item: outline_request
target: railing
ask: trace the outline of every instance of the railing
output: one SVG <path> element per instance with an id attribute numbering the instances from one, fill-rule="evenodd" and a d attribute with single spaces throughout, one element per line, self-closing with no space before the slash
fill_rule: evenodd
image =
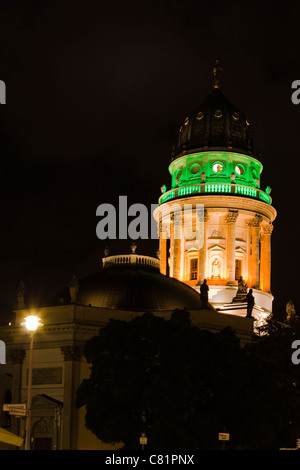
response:
<path id="1" fill-rule="evenodd" d="M 159 204 L 162 204 L 172 199 L 179 198 L 186 196 L 192 195 L 223 194 L 227 194 L 248 197 L 258 199 L 269 204 L 272 204 L 272 199 L 267 193 L 260 189 L 248 186 L 236 184 L 220 183 L 200 183 L 202 184 L 197 184 L 185 186 L 170 190 L 163 194 L 159 199 Z"/>
<path id="2" fill-rule="evenodd" d="M 160 263 L 159 259 L 147 256 L 134 254 L 129 254 L 125 255 L 118 255 L 106 257 L 102 259 L 103 263 L 103 267 L 106 267 L 114 265 L 127 264 L 132 264 L 140 266 L 151 266 L 156 268 L 160 268 Z"/>

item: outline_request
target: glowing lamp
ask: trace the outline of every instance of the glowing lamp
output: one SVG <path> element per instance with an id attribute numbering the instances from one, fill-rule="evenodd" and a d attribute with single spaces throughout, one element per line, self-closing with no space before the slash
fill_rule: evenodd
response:
<path id="1" fill-rule="evenodd" d="M 27 317 L 26 316 L 24 325 L 26 329 L 30 332 L 35 332 L 39 326 L 43 326 L 43 325 L 40 321 L 39 317 L 38 317 L 34 315 L 31 315 Z"/>

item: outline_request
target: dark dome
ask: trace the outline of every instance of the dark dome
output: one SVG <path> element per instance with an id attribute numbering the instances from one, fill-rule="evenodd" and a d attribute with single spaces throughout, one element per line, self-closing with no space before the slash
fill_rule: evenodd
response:
<path id="1" fill-rule="evenodd" d="M 243 113 L 228 101 L 219 88 L 215 88 L 210 95 L 208 95 L 202 105 L 195 109 L 191 114 L 187 116 L 183 124 L 180 129 L 178 143 L 173 152 L 173 159 L 178 157 L 181 154 L 191 153 L 195 151 L 219 150 L 234 151 L 250 155 L 254 155 L 253 139 L 250 125 Z"/>
<path id="2" fill-rule="evenodd" d="M 158 269 L 149 267 L 142 267 L 135 265 L 124 265 L 106 267 L 99 272 L 79 280 L 79 286 L 76 304 L 87 306 L 136 311 L 159 311 L 188 308 L 197 310 L 200 306 L 200 296 L 194 289 L 175 279 L 162 275 Z M 70 297 L 69 290 L 67 287 L 48 302 L 48 306 L 52 306 L 70 303 Z"/>

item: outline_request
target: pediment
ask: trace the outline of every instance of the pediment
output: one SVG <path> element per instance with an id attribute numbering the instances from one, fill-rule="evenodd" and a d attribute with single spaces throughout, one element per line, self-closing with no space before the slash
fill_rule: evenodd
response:
<path id="1" fill-rule="evenodd" d="M 186 253 L 194 252 L 199 250 L 199 245 L 197 245 L 193 244 L 193 245 L 189 247 L 186 251 Z"/>
<path id="2" fill-rule="evenodd" d="M 208 251 L 225 251 L 225 248 L 218 244 L 214 244 L 216 245 L 212 245 L 208 247 Z"/>
<path id="3" fill-rule="evenodd" d="M 55 409 L 55 408 L 63 406 L 62 402 L 49 396 L 45 394 L 39 394 L 32 397 L 32 408 L 35 409 L 47 409 L 51 408 Z"/>

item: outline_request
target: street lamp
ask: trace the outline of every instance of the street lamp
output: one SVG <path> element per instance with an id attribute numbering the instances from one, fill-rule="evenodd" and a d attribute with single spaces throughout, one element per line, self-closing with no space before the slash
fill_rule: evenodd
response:
<path id="1" fill-rule="evenodd" d="M 31 406 L 32 384 L 32 365 L 33 345 L 33 341 L 34 335 L 38 327 L 43 325 L 38 317 L 34 315 L 31 315 L 27 317 L 26 316 L 25 321 L 22 325 L 24 325 L 30 336 L 29 358 L 28 359 L 29 363 L 28 368 L 28 379 L 27 402 L 27 414 L 26 425 L 25 446 L 25 450 L 30 450 L 31 418 Z"/>

